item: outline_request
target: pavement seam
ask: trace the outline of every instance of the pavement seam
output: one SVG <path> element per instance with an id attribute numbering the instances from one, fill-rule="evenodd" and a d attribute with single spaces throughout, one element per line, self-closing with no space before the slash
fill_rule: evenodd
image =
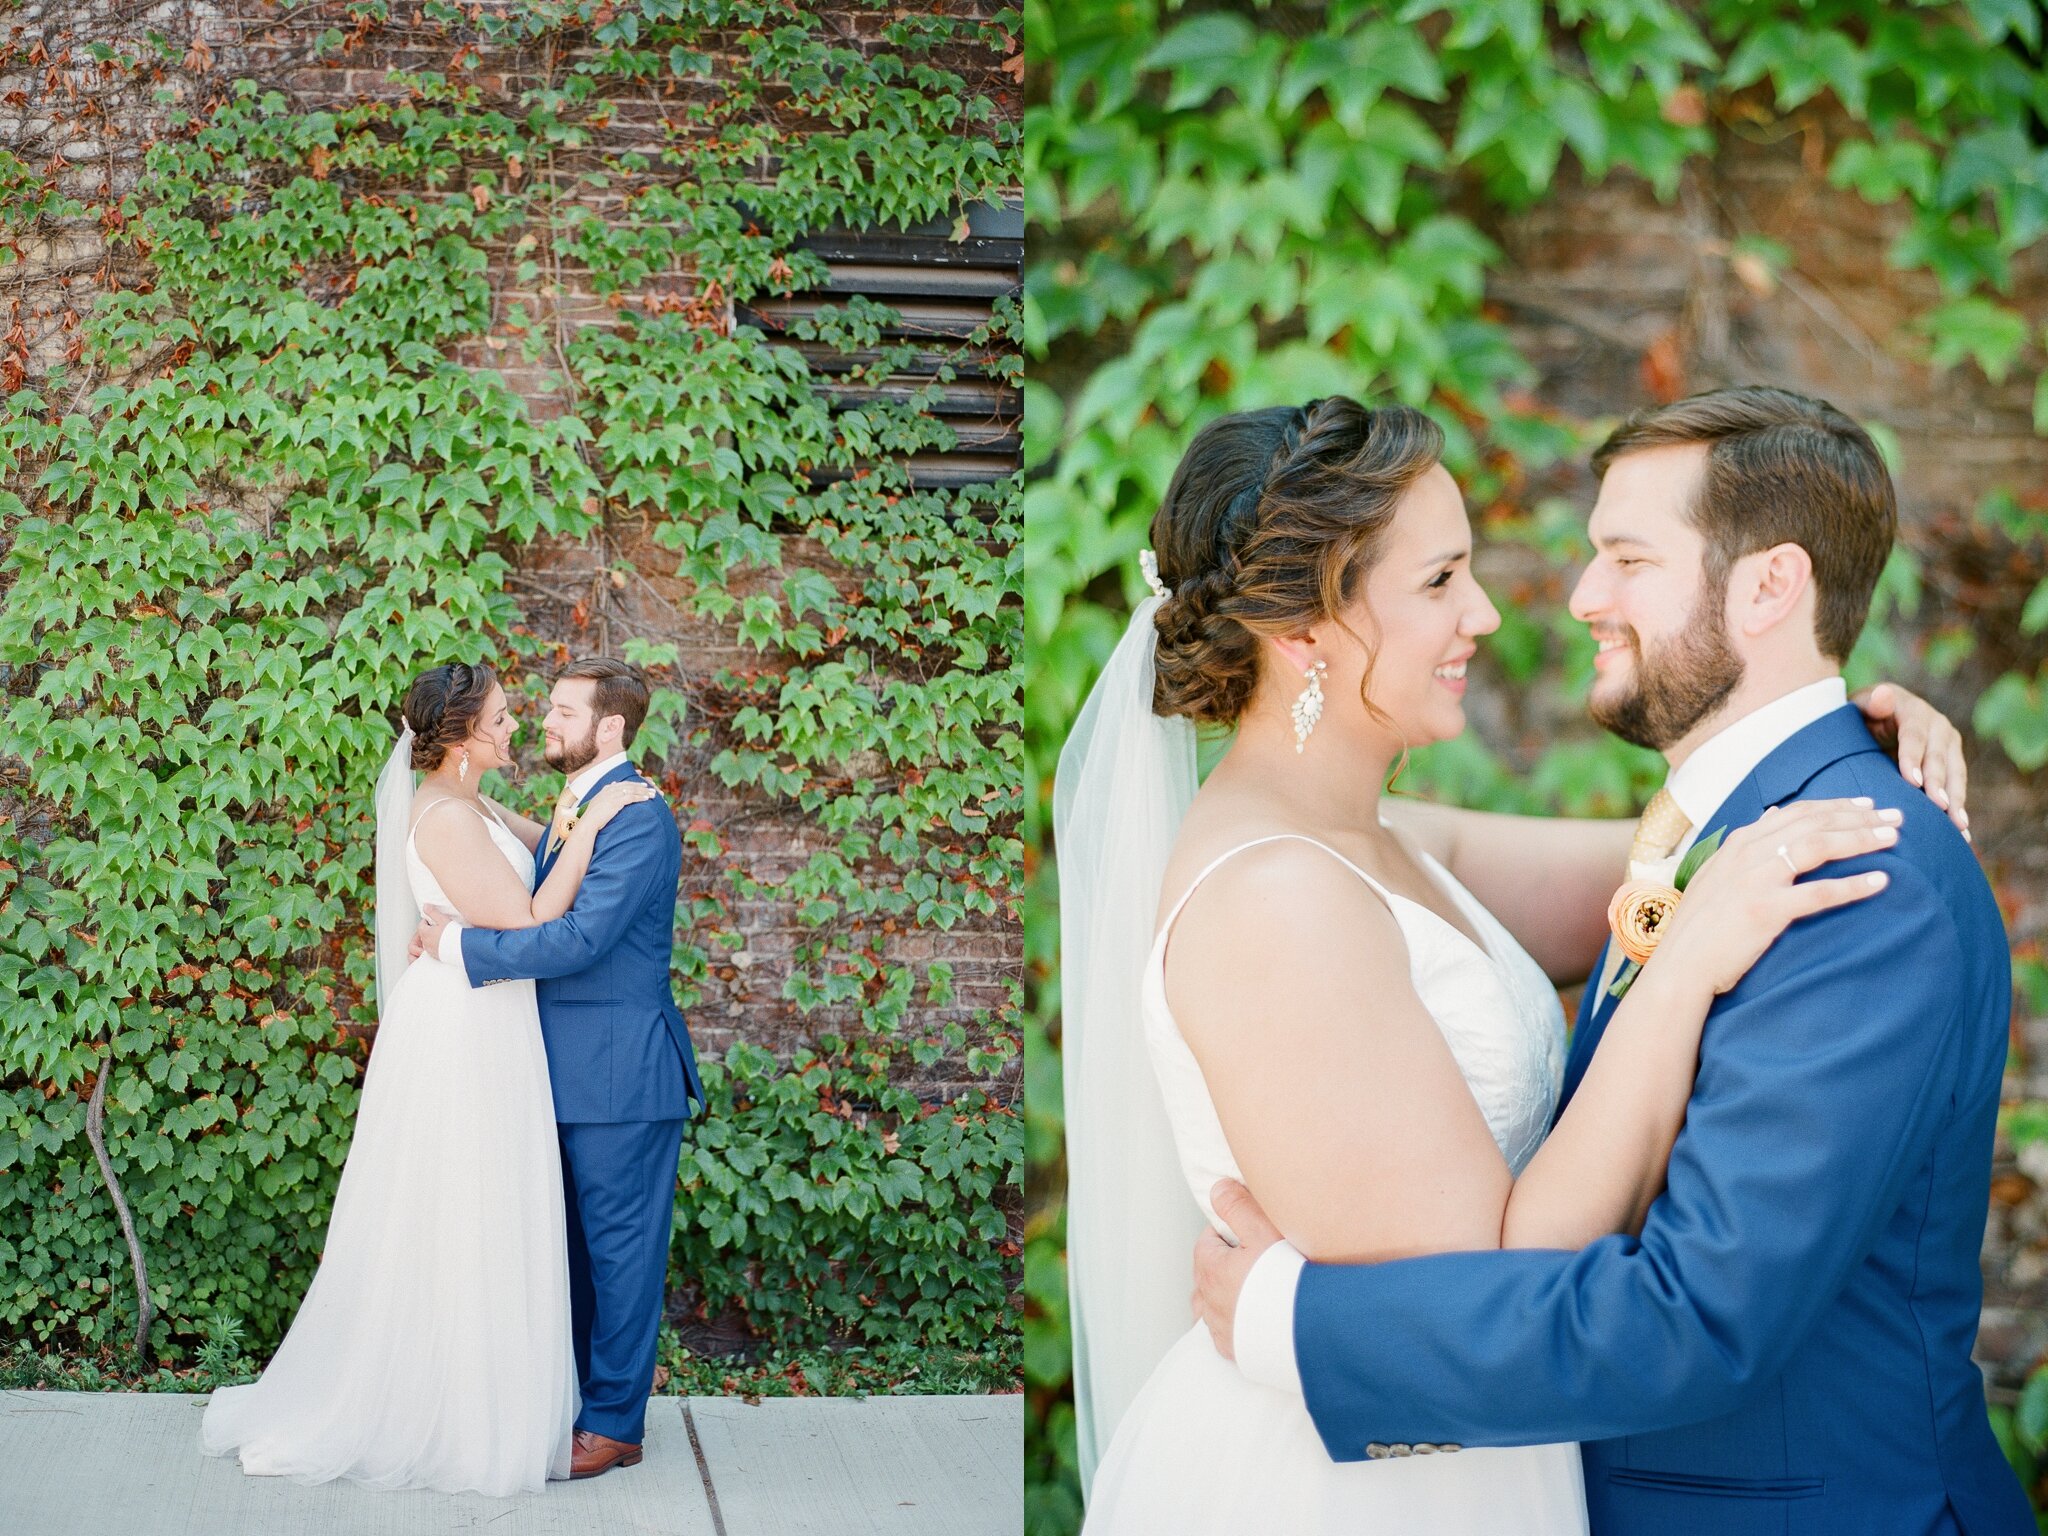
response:
<path id="1" fill-rule="evenodd" d="M 714 1536 L 727 1536 L 717 1494 L 709 1465 L 692 1412 L 689 1397 L 682 1397 L 682 1414 L 697 1464 L 712 1520 Z"/>

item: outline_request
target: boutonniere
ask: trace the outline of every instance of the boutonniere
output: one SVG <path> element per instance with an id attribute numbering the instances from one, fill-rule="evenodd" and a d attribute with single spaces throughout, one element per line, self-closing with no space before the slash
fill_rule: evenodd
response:
<path id="1" fill-rule="evenodd" d="M 553 822 L 546 849 L 551 855 L 567 842 L 574 832 L 580 817 L 580 807 L 564 807 L 559 809 Z"/>
<path id="2" fill-rule="evenodd" d="M 1614 940 L 1626 958 L 1607 994 L 1620 1000 L 1655 949 L 1676 912 L 1687 884 L 1717 849 L 1726 833 L 1723 829 L 1696 843 L 1678 866 L 1670 885 L 1648 880 L 1625 881 L 1611 899 L 1607 917 Z"/>

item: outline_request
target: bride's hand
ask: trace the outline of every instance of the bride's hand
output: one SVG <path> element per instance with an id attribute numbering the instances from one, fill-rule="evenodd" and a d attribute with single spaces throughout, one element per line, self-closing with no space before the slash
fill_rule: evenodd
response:
<path id="1" fill-rule="evenodd" d="M 583 811 L 578 823 L 589 825 L 593 835 L 607 824 L 627 806 L 655 798 L 660 792 L 653 786 L 643 781 L 627 780 L 608 785 L 595 796 Z"/>
<path id="2" fill-rule="evenodd" d="M 1796 878 L 1832 861 L 1865 856 L 1897 843 L 1902 812 L 1853 799 L 1806 801 L 1771 809 L 1757 822 L 1733 832 L 1693 874 L 1649 962 L 1676 976 L 1686 967 L 1717 995 L 1732 990 L 1789 924 L 1816 913 L 1862 900 L 1882 889 L 1888 880 L 1882 871 L 1795 884 Z"/>
<path id="3" fill-rule="evenodd" d="M 1945 715 L 1924 700 L 1895 683 L 1879 683 L 1850 697 L 1865 717 L 1865 723 L 1881 744 L 1896 751 L 1903 776 L 1926 792 L 1968 838 L 1969 820 L 1965 808 L 1967 773 L 1961 732 Z"/>

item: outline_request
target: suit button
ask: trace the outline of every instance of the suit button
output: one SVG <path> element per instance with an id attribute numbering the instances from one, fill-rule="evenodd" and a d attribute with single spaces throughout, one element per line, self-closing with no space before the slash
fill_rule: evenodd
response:
<path id="1" fill-rule="evenodd" d="M 1413 1454 L 1412 1448 L 1404 1443 L 1396 1443 L 1388 1447 L 1390 1454 L 1395 1457 L 1406 1457 Z"/>
<path id="2" fill-rule="evenodd" d="M 1438 1447 L 1431 1443 L 1416 1443 L 1413 1447 L 1414 1455 L 1430 1455 L 1436 1453 Z"/>
<path id="3" fill-rule="evenodd" d="M 1377 1442 L 1367 1444 L 1366 1451 L 1367 1459 L 1386 1459 L 1389 1455 L 1389 1449 L 1387 1445 Z"/>

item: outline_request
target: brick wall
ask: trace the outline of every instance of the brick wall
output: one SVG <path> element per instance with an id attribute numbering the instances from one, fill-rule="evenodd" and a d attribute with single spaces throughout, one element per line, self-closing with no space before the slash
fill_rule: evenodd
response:
<path id="1" fill-rule="evenodd" d="M 460 78 L 515 115 L 520 91 L 557 82 L 576 53 L 546 45 L 517 51 L 452 42 L 402 0 L 385 26 L 357 24 L 332 0 L 288 7 L 262 0 L 170 0 L 151 6 L 77 0 L 26 5 L 0 21 L 0 144 L 37 168 L 62 166 L 61 189 L 93 205 L 92 217 L 54 227 L 0 232 L 21 259 L 0 272 L 0 395 L 75 358 L 79 322 L 98 294 L 147 281 L 147 264 L 130 249 L 110 256 L 103 234 L 120 222 L 119 200 L 136 187 L 144 151 L 177 110 L 203 113 L 239 77 L 281 92 L 297 111 L 404 97 L 393 72 L 437 72 Z M 625 635 L 677 642 L 680 665 L 655 672 L 655 681 L 685 694 L 691 724 L 719 721 L 736 706 L 709 681 L 723 667 L 746 673 L 772 662 L 686 610 L 674 555 L 656 545 L 636 518 L 614 518 L 591 540 L 544 542 L 519 549 L 513 587 L 530 629 L 573 654 L 614 653 Z M 468 367 L 495 369 L 539 417 L 560 413 L 567 397 L 548 388 L 558 344 L 584 326 L 617 326 L 621 299 L 593 293 L 588 270 L 561 264 L 523 286 L 513 281 L 513 251 L 494 249 L 492 325 L 452 354 Z M 719 954 L 691 1022 L 700 1050 L 716 1054 L 737 1038 L 784 1052 L 819 1030 L 845 1029 L 846 1017 L 800 1017 L 781 995 L 792 951 L 805 934 L 782 903 L 760 900 L 734 912 L 744 949 Z M 770 884 L 800 866 L 823 840 L 796 809 L 749 792 L 730 792 L 705 770 L 714 747 L 661 765 L 681 820 L 708 820 L 726 851 L 712 860 L 685 849 L 683 894 L 720 890 L 729 863 Z M 885 960 L 951 962 L 957 996 L 946 1008 L 917 1008 L 906 1028 L 919 1034 L 1007 1003 L 1009 983 L 1021 974 L 1021 937 L 1015 920 L 974 918 L 949 932 L 875 933 Z M 652 146 L 704 91 L 674 80 L 616 95 L 609 120 L 587 148 L 559 157 L 555 173 L 597 168 L 603 155 Z M 675 305 L 722 329 L 734 322 L 729 300 L 680 270 L 656 274 L 630 297 L 635 306 Z M 1017 71 L 978 49 L 939 53 L 931 62 L 959 71 L 1013 123 L 1021 112 Z M 876 51 L 883 28 L 903 12 L 826 5 L 809 12 L 840 44 Z M 1015 466 L 1016 392 L 996 388 L 989 409 L 1001 471 Z M 171 57 L 143 72 L 126 72 L 90 56 L 95 41 L 141 57 L 151 30 L 168 40 Z M 961 1062 L 948 1059 L 929 1071 L 920 1090 L 947 1095 L 966 1083 Z M 621 208 L 616 192 L 587 187 L 578 198 L 603 216 Z M 790 540 L 789 556 L 848 581 L 815 549 Z M 956 17 L 993 18 L 993 0 L 934 7 Z M 316 60 L 315 42 L 332 27 L 344 33 L 341 53 Z M 20 764 L 0 764 L 0 796 L 21 779 Z M 531 319 L 531 339 L 508 325 L 515 304 Z M 537 767 L 537 719 L 520 738 Z M 33 819 L 36 807 L 11 801 L 8 812 Z M 1004 1088 L 1014 1098 L 1022 1068 L 1015 1063 Z M 806 120 L 784 107 L 779 120 L 800 129 Z"/>

